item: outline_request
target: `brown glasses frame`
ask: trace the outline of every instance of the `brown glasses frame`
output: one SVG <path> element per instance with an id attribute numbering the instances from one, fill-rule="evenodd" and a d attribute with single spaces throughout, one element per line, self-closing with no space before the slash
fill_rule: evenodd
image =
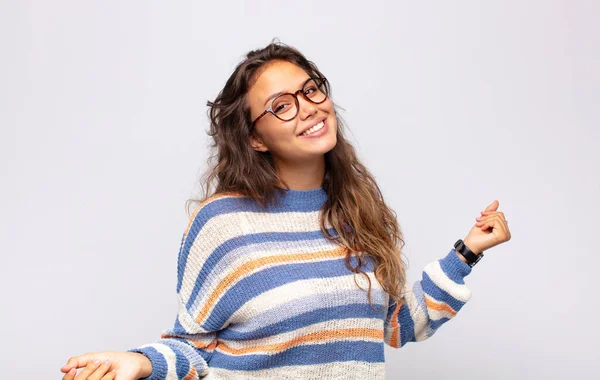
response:
<path id="1" fill-rule="evenodd" d="M 303 84 L 301 89 L 293 93 L 287 93 L 281 94 L 273 99 L 268 109 L 267 109 L 252 122 L 251 127 L 252 128 L 255 126 L 256 122 L 268 113 L 270 113 L 276 117 L 280 120 L 284 121 L 288 121 L 294 119 L 297 115 L 299 111 L 299 101 L 297 95 L 299 92 L 308 101 L 314 104 L 320 104 L 327 100 L 328 96 L 327 91 L 324 90 L 325 98 L 320 102 L 316 102 L 310 99 L 304 92 L 304 88 L 309 81 L 314 80 L 318 80 L 322 81 L 322 86 L 325 86 L 325 89 L 327 90 L 326 81 L 328 80 L 324 77 L 320 77 L 314 78 L 310 77 Z M 287 119 L 283 119 L 276 115 L 273 109 L 273 104 L 279 97 L 285 95 L 290 95 L 294 97 L 296 105 L 296 113 L 293 118 Z"/>

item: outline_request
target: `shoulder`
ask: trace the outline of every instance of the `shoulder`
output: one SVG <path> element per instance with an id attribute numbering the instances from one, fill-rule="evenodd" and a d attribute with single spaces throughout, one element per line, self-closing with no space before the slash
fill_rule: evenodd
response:
<path id="1" fill-rule="evenodd" d="M 234 192 L 224 192 L 215 194 L 201 202 L 197 202 L 196 206 L 189 219 L 182 239 L 187 240 L 189 237 L 198 235 L 200 233 L 204 234 L 209 229 L 213 229 L 217 226 L 222 226 L 227 223 L 227 220 L 231 220 L 235 213 L 243 210 L 243 204 L 247 202 L 247 197 L 240 193 Z"/>
<path id="2" fill-rule="evenodd" d="M 220 193 L 212 196 L 197 205 L 190 217 L 182 238 L 178 258 L 178 292 L 181 287 L 186 273 L 197 273 L 207 260 L 212 256 L 217 255 L 226 247 L 228 242 L 240 235 L 238 225 L 240 204 L 246 197 L 237 193 Z"/>
<path id="3" fill-rule="evenodd" d="M 201 202 L 197 204 L 189 219 L 187 226 L 183 235 L 183 240 L 189 244 L 194 241 L 199 237 L 213 240 L 216 238 L 219 240 L 227 239 L 232 234 L 237 234 L 240 232 L 231 230 L 237 225 L 239 217 L 239 213 L 252 210 L 255 206 L 255 202 L 250 198 L 238 192 L 221 192 L 213 195 Z"/>

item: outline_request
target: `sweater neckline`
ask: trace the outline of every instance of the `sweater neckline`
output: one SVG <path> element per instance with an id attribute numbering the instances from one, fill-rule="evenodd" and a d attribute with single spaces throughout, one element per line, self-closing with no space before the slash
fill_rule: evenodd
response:
<path id="1" fill-rule="evenodd" d="M 295 209 L 302 209 L 307 211 L 312 210 L 317 210 L 321 208 L 327 199 L 327 194 L 324 188 L 322 186 L 314 189 L 300 190 L 278 188 L 280 191 L 280 198 L 281 206 L 287 207 L 291 207 Z"/>

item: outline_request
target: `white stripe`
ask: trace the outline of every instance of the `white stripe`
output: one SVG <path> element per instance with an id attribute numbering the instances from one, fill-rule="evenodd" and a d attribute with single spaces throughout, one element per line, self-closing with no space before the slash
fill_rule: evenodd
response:
<path id="1" fill-rule="evenodd" d="M 269 369 L 248 371 L 237 371 L 220 368 L 211 368 L 207 377 L 205 377 L 201 380 L 210 380 L 225 379 L 236 380 L 240 379 L 253 380 L 281 380 L 304 379 L 344 379 L 385 380 L 386 376 L 386 372 L 385 363 L 374 363 L 351 361 L 345 362 L 337 362 L 333 363 L 278 367 Z"/>
<path id="2" fill-rule="evenodd" d="M 471 298 L 471 291 L 466 284 L 459 284 L 453 281 L 446 275 L 441 267 L 439 260 L 429 263 L 424 269 L 424 270 L 438 287 L 442 289 L 459 301 L 466 302 Z"/>

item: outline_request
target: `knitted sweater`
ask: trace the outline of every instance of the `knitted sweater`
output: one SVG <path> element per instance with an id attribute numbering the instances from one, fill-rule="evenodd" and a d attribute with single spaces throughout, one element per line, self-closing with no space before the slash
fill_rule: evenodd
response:
<path id="1" fill-rule="evenodd" d="M 420 281 L 416 281 L 399 307 L 383 290 L 373 273 L 373 262 L 369 260 L 363 269 L 372 281 L 371 300 L 375 311 L 369 305 L 366 291 L 368 284 L 364 275 L 352 273 L 345 265 L 346 250 L 325 238 L 319 227 L 319 211 L 328 197 L 323 188 L 309 190 L 286 190 L 277 204 L 264 209 L 252 199 L 233 193 L 214 195 L 199 207 L 183 236 L 178 258 L 177 289 L 179 308 L 173 327 L 162 332 L 160 340 L 128 351 L 142 353 L 150 359 L 153 369 L 150 380 L 169 379 L 385 379 L 384 343 L 395 348 L 431 337 L 440 326 L 452 318 L 472 296 L 463 279 L 472 270 L 452 249 L 441 259 L 431 262 L 425 267 Z M 327 228 L 335 235 L 335 230 L 327 223 Z"/>

